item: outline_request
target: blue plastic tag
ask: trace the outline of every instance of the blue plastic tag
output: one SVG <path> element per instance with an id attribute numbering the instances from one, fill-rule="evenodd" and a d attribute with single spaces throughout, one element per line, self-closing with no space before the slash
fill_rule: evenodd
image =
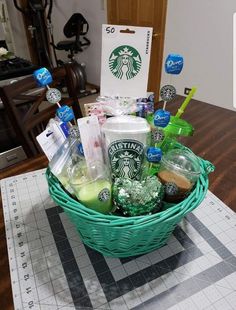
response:
<path id="1" fill-rule="evenodd" d="M 153 147 L 149 147 L 147 150 L 147 158 L 148 162 L 157 163 L 161 160 L 162 156 L 162 152 L 160 148 Z"/>
<path id="2" fill-rule="evenodd" d="M 178 54 L 169 54 L 166 59 L 165 64 L 165 69 L 166 73 L 170 74 L 174 74 L 179 75 L 182 70 L 184 61 L 182 56 Z"/>
<path id="3" fill-rule="evenodd" d="M 47 68 L 41 68 L 39 69 L 35 71 L 34 70 L 33 76 L 37 82 L 38 85 L 41 86 L 45 86 L 51 83 L 52 81 L 52 76 L 50 72 L 49 72 Z"/>
<path id="4" fill-rule="evenodd" d="M 158 110 L 154 113 L 154 125 L 157 127 L 161 127 L 163 128 L 167 126 L 170 120 L 170 112 L 165 110 L 160 109 Z"/>
<path id="5" fill-rule="evenodd" d="M 66 106 L 62 106 L 62 107 L 57 109 L 57 113 L 56 113 L 60 120 L 67 123 L 68 122 L 74 119 L 74 115 L 73 111 L 69 106 L 65 105 Z"/>

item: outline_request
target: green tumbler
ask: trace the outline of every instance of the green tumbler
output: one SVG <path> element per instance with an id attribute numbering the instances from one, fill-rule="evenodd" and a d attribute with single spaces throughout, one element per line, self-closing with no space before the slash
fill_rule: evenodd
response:
<path id="1" fill-rule="evenodd" d="M 171 116 L 169 124 L 163 129 L 164 133 L 164 139 L 161 144 L 160 147 L 164 153 L 174 148 L 178 138 L 181 137 L 192 136 L 194 132 L 194 129 L 192 125 L 183 119 L 179 118 L 175 116 Z"/>

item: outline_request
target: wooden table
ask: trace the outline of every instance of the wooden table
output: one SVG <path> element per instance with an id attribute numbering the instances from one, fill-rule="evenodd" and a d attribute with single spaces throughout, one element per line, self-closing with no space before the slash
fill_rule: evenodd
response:
<path id="1" fill-rule="evenodd" d="M 184 118 L 194 126 L 195 130 L 193 137 L 189 137 L 182 139 L 182 142 L 193 150 L 195 154 L 212 162 L 215 166 L 215 172 L 209 175 L 210 183 L 210 190 L 232 209 L 236 211 L 236 192 L 235 188 L 236 178 L 236 112 L 231 111 L 195 100 L 192 100 L 190 104 L 187 108 L 184 114 Z M 168 105 L 168 108 L 174 115 L 183 100 L 181 96 L 175 102 Z"/>
<path id="2" fill-rule="evenodd" d="M 210 175 L 210 190 L 230 207 L 236 211 L 236 192 L 235 188 L 236 178 L 236 113 L 231 111 L 216 107 L 196 100 L 192 100 L 184 115 L 185 119 L 192 123 L 195 128 L 195 135 L 181 140 L 194 151 L 198 155 L 212 162 L 216 167 L 215 172 Z M 1 272 L 0 285 L 0 309 L 8 310 L 13 309 L 13 305 L 9 269 L 3 216 L 1 207 L 0 218 L 0 268 Z M 0 172 L 0 179 L 22 173 L 43 168 L 47 166 L 47 160 L 43 155 L 39 157 L 25 161 L 11 168 Z M 179 97 L 174 103 L 169 103 L 168 108 L 174 115 L 183 99 Z"/>

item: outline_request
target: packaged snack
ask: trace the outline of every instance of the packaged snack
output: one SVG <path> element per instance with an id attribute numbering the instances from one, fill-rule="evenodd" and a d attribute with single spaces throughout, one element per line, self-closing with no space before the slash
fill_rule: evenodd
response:
<path id="1" fill-rule="evenodd" d="M 56 118 L 54 119 L 50 119 L 48 124 L 45 130 L 40 134 L 36 137 L 37 140 L 40 146 L 45 154 L 49 160 L 50 161 L 63 143 L 66 139 L 67 136 L 68 138 L 69 132 L 68 134 L 69 129 L 68 125 L 65 123 Z"/>
<path id="2" fill-rule="evenodd" d="M 67 191 L 74 193 L 69 184 L 69 177 L 68 173 L 76 163 L 81 162 L 85 164 L 85 159 L 83 154 L 83 150 L 79 135 L 78 129 L 72 127 L 70 130 L 70 135 L 65 141 L 55 154 L 52 159 L 49 163 L 49 167 L 51 171 L 59 180 Z"/>
<path id="3" fill-rule="evenodd" d="M 93 115 L 88 117 L 81 118 L 77 120 L 80 134 L 81 141 L 83 146 L 84 154 L 87 165 L 89 167 L 92 162 L 96 161 L 100 162 L 104 162 L 102 147 L 102 142 L 100 126 L 98 120 L 97 116 Z"/>

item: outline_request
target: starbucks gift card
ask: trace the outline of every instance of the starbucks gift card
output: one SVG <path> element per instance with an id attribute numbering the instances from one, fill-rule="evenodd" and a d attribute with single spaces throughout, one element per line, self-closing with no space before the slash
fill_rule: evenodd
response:
<path id="1" fill-rule="evenodd" d="M 152 28 L 148 27 L 142 27 L 110 25 L 102 25 L 102 53 L 101 76 L 101 96 L 108 96 L 132 97 L 136 98 L 145 97 L 147 92 L 147 88 L 152 37 Z"/>

